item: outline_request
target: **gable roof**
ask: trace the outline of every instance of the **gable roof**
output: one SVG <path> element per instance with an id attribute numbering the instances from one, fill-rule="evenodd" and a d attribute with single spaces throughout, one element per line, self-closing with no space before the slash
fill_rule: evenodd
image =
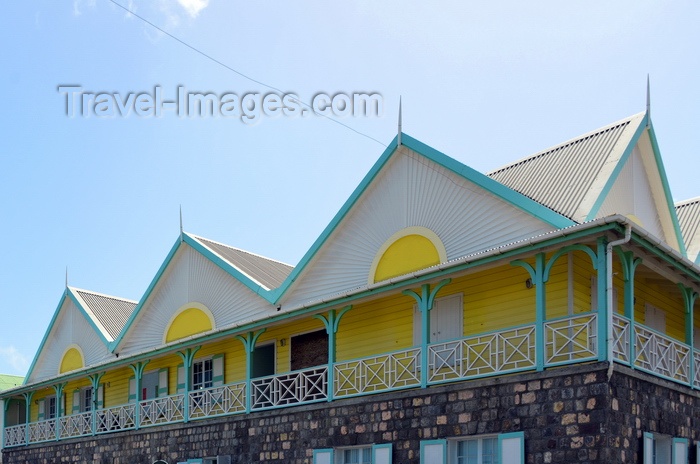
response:
<path id="1" fill-rule="evenodd" d="M 109 340 L 114 341 L 123 328 L 138 302 L 117 297 L 102 294 L 86 290 L 69 287 L 69 290 L 74 294 L 81 304 L 79 305 L 93 316 L 107 335 Z"/>
<path id="2" fill-rule="evenodd" d="M 0 374 L 0 391 L 8 390 L 9 389 L 22 385 L 24 378 L 21 376 L 4 374 Z"/>
<path id="3" fill-rule="evenodd" d="M 589 219 L 590 207 L 582 208 L 587 198 L 594 194 L 596 198 L 601 194 L 600 188 L 595 191 L 591 191 L 597 180 L 609 178 L 623 155 L 637 140 L 645 122 L 645 113 L 640 113 L 583 135 L 500 168 L 487 174 L 491 178 L 511 188 L 559 213 L 580 223 Z"/>
<path id="4" fill-rule="evenodd" d="M 189 233 L 189 236 L 196 240 L 233 266 L 269 290 L 280 286 L 293 270 L 293 266 L 268 258 L 240 249 L 194 235 Z"/>
<path id="5" fill-rule="evenodd" d="M 686 247 L 688 259 L 689 259 L 697 264 L 700 257 L 700 197 L 691 199 L 676 203 L 675 208 L 684 242 Z"/>

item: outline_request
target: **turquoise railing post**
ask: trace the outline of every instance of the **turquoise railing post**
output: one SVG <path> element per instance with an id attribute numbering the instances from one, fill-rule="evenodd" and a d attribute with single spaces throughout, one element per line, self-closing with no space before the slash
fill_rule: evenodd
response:
<path id="1" fill-rule="evenodd" d="M 535 257 L 535 267 L 525 261 L 521 260 L 515 260 L 511 262 L 511 265 L 523 267 L 529 273 L 531 281 L 535 289 L 535 362 L 537 371 L 543 371 L 545 362 L 544 324 L 546 317 L 545 269 L 545 253 L 538 253 Z"/>
<path id="2" fill-rule="evenodd" d="M 142 378 L 146 365 L 151 361 L 149 360 L 143 362 L 138 362 L 134 364 L 130 364 L 129 367 L 134 371 L 135 389 L 134 422 L 134 426 L 137 431 L 140 427 L 140 423 L 141 419 L 140 414 L 140 405 L 139 394 L 141 390 Z"/>
<path id="3" fill-rule="evenodd" d="M 607 258 L 606 253 L 607 241 L 603 236 L 597 239 L 597 298 L 598 320 L 598 361 L 614 361 L 608 358 L 608 319 L 612 320 L 607 316 L 613 309 L 607 307 Z"/>
<path id="4" fill-rule="evenodd" d="M 30 435 L 29 427 L 30 429 L 31 409 L 31 401 L 35 392 L 31 391 L 23 394 L 25 398 L 25 412 L 26 416 L 25 437 L 25 445 L 29 445 Z"/>
<path id="5" fill-rule="evenodd" d="M 624 315 L 629 320 L 628 333 L 629 352 L 628 353 L 630 367 L 634 368 L 634 364 L 636 353 L 634 301 L 635 287 L 634 282 L 636 269 L 638 265 L 642 263 L 642 258 L 635 258 L 631 251 L 623 251 L 617 246 L 615 250 L 619 256 L 623 272 L 624 286 Z"/>
<path id="6" fill-rule="evenodd" d="M 189 422 L 189 393 L 191 389 L 191 377 L 192 363 L 195 355 L 202 346 L 198 346 L 195 348 L 188 348 L 183 351 L 178 351 L 177 354 L 183 359 L 184 369 L 184 377 L 185 382 L 183 404 L 183 420 L 185 423 Z"/>
<path id="7" fill-rule="evenodd" d="M 95 433 L 96 435 L 97 423 L 98 392 L 99 391 L 100 381 L 104 374 L 104 373 L 94 374 L 90 375 L 89 378 L 91 382 L 92 388 L 91 421 L 91 433 L 94 437 Z"/>
<path id="8" fill-rule="evenodd" d="M 63 393 L 66 383 L 62 383 L 53 386 L 56 394 L 56 416 L 54 419 L 54 424 L 55 430 L 56 440 L 60 440 L 60 420 L 63 415 L 62 407 L 63 401 L 62 402 Z"/>
<path id="9" fill-rule="evenodd" d="M 694 388 L 695 373 L 697 366 L 695 366 L 694 345 L 694 305 L 697 298 L 698 294 L 691 289 L 679 283 L 678 285 L 683 296 L 685 308 L 685 343 L 690 346 L 689 361 L 689 384 L 691 388 Z"/>

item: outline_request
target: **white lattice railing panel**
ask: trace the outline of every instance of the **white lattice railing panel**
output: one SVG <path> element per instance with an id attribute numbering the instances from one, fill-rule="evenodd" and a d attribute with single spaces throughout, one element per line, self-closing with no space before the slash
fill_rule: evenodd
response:
<path id="1" fill-rule="evenodd" d="M 20 424 L 22 425 L 9 426 L 4 429 L 4 446 L 7 447 L 22 445 L 26 444 L 26 432 L 27 424 Z"/>
<path id="2" fill-rule="evenodd" d="M 184 395 L 180 394 L 171 396 L 147 400 L 139 402 L 140 426 L 148 426 L 176 422 L 184 420 Z"/>
<path id="3" fill-rule="evenodd" d="M 690 382 L 690 351 L 689 347 L 666 336 L 648 329 L 641 325 L 635 325 L 635 348 L 636 352 L 635 365 L 654 373 L 686 383 Z"/>
<path id="4" fill-rule="evenodd" d="M 544 325 L 545 349 L 545 364 L 550 365 L 584 361 L 597 358 L 597 314 L 589 314 L 585 315 L 576 315 L 547 322 Z"/>
<path id="5" fill-rule="evenodd" d="M 420 385 L 419 365 L 420 361 L 420 348 L 413 348 L 408 350 L 404 350 L 356 360 L 338 363 L 334 364 L 334 393 L 335 397 L 341 397 L 372 393 L 394 389 Z"/>
<path id="6" fill-rule="evenodd" d="M 630 322 L 627 318 L 617 315 L 613 315 L 613 355 L 614 359 L 623 363 L 630 364 Z"/>
<path id="7" fill-rule="evenodd" d="M 89 411 L 59 418 L 58 422 L 60 438 L 65 438 L 76 437 L 91 434 L 92 432 L 92 412 Z"/>
<path id="8" fill-rule="evenodd" d="M 56 439 L 56 419 L 49 419 L 29 424 L 29 442 L 32 443 Z"/>
<path id="9" fill-rule="evenodd" d="M 234 384 L 189 392 L 190 407 L 189 405 L 189 414 L 192 419 L 243 412 L 245 411 L 245 382 Z"/>
<path id="10" fill-rule="evenodd" d="M 474 336 L 455 341 L 433 344 L 429 346 L 428 358 L 429 366 L 429 382 L 440 382 L 508 372 L 516 370 L 534 368 L 536 364 L 535 353 L 535 325 L 529 325 L 487 334 Z"/>
<path id="11" fill-rule="evenodd" d="M 323 366 L 269 377 L 255 379 L 251 380 L 252 398 L 252 409 L 261 409 L 296 404 L 300 404 L 327 399 L 327 367 Z"/>
<path id="12" fill-rule="evenodd" d="M 699 388 L 700 388 L 700 351 L 696 350 L 693 351 L 694 373 L 694 387 Z"/>
<path id="13" fill-rule="evenodd" d="M 132 403 L 126 405 L 98 410 L 96 413 L 96 433 L 103 433 L 131 429 L 135 427 L 135 417 L 136 405 Z"/>

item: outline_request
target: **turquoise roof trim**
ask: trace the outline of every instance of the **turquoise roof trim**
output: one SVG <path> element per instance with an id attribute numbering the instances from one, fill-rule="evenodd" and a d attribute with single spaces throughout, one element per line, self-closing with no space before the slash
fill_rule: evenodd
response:
<path id="1" fill-rule="evenodd" d="M 66 287 L 42 340 L 32 362 L 22 385 L 25 385 L 27 381 L 31 376 L 34 369 L 46 345 L 48 338 L 52 331 L 63 306 L 67 299 L 73 302 L 89 323 L 95 332 L 100 338 L 108 350 L 111 348 L 110 342 L 99 329 L 90 316 L 86 309 L 75 295 L 70 287 Z"/>
<path id="2" fill-rule="evenodd" d="M 575 225 L 574 221 L 515 191 L 427 145 L 403 133 L 401 139 L 403 145 L 445 168 L 485 189 L 496 196 L 529 214 L 557 228 L 562 228 Z M 398 147 L 398 134 L 387 147 L 381 156 L 321 234 L 313 244 L 284 282 L 279 288 L 270 292 L 270 296 L 275 296 L 273 304 L 277 302 L 305 268 L 333 232 L 393 155 Z"/>

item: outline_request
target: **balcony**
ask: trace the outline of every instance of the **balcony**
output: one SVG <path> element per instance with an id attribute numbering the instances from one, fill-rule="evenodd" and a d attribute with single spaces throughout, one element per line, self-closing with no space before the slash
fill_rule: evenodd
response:
<path id="1" fill-rule="evenodd" d="M 538 326 L 534 323 L 428 345 L 425 354 L 419 347 L 334 363 L 331 370 L 326 365 L 199 390 L 157 398 L 10 427 L 4 428 L 4 447 L 11 447 L 185 422 L 352 397 L 533 370 L 538 369 L 538 351 L 543 361 L 542 368 L 598 360 L 598 313 L 586 313 L 545 321 L 539 329 L 543 341 L 540 347 L 537 343 Z M 637 346 L 635 364 L 639 368 L 686 384 L 690 360 L 688 347 L 637 325 L 635 329 Z M 615 316 L 615 356 L 618 361 L 627 362 L 629 343 L 625 344 L 630 322 Z M 423 362 L 427 362 L 427 370 L 421 369 Z M 696 353 L 695 360 L 700 362 L 700 353 Z M 697 375 L 695 385 L 700 385 Z"/>

